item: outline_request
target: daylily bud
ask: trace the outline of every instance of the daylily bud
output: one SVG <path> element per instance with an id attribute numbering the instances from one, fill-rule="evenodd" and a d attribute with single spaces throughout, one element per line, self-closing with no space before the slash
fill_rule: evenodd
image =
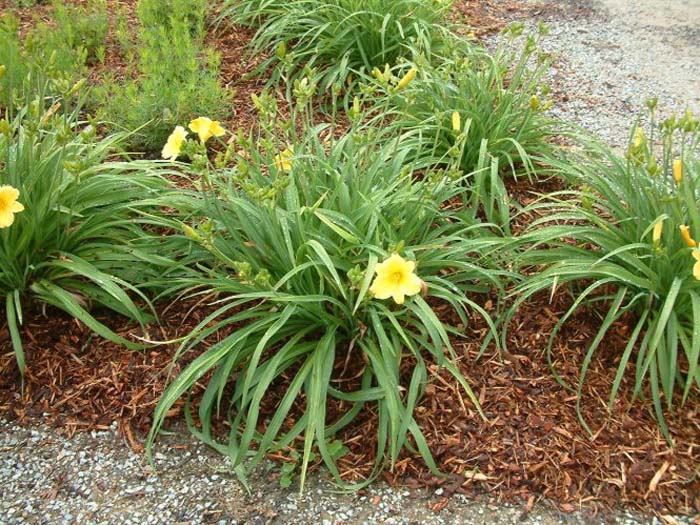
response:
<path id="1" fill-rule="evenodd" d="M 6 71 L 6 66 L 0 64 L 0 78 L 1 80 Z"/>
<path id="2" fill-rule="evenodd" d="M 680 228 L 682 238 L 683 238 L 687 245 L 692 248 L 696 248 L 697 247 L 697 243 L 696 242 L 691 236 L 689 231 L 689 227 L 685 225 L 680 225 L 679 230 Z"/>
<path id="3" fill-rule="evenodd" d="M 186 224 L 182 224 L 182 230 L 186 237 L 196 241 L 201 241 L 201 238 L 194 228 Z"/>
<path id="4" fill-rule="evenodd" d="M 682 160 L 680 159 L 675 159 L 673 162 L 673 173 L 674 179 L 676 183 L 680 184 L 682 179 Z"/>
<path id="5" fill-rule="evenodd" d="M 383 74 L 379 69 L 375 67 L 372 71 L 372 75 L 378 80 L 381 82 L 382 82 L 386 79 L 385 78 Z"/>
<path id="6" fill-rule="evenodd" d="M 535 94 L 533 94 L 530 99 L 530 107 L 533 111 L 538 109 L 540 105 L 539 97 Z"/>
<path id="7" fill-rule="evenodd" d="M 459 133 L 461 130 L 461 119 L 460 115 L 458 111 L 454 111 L 451 118 L 452 122 L 452 128 L 455 133 Z"/>
<path id="8" fill-rule="evenodd" d="M 661 237 L 663 228 L 663 220 L 662 220 L 658 222 L 657 222 L 654 227 L 653 229 L 652 238 L 654 246 L 658 247 L 660 244 Z"/>
<path id="9" fill-rule="evenodd" d="M 407 87 L 410 82 L 416 77 L 417 71 L 415 68 L 411 68 L 404 76 L 397 85 L 397 90 L 401 90 Z"/>
<path id="10" fill-rule="evenodd" d="M 85 78 L 78 80 L 70 89 L 66 94 L 66 98 L 70 97 L 80 90 L 84 86 L 86 82 Z"/>

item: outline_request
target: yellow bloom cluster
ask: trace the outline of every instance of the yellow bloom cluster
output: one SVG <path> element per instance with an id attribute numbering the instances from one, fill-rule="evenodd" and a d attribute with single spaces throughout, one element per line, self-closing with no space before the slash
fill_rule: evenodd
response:
<path id="1" fill-rule="evenodd" d="M 219 121 L 213 121 L 206 117 L 199 117 L 190 122 L 188 127 L 193 132 L 197 134 L 202 144 L 206 143 L 211 137 L 222 137 L 227 131 L 221 126 Z M 161 152 L 162 158 L 173 161 L 180 155 L 181 149 L 188 133 L 183 126 L 177 126 L 168 138 Z"/>
<path id="2" fill-rule="evenodd" d="M 0 228 L 6 228 L 12 225 L 14 221 L 14 215 L 24 210 L 24 207 L 21 203 L 17 202 L 20 192 L 12 186 L 8 185 L 2 185 L 0 188 Z"/>

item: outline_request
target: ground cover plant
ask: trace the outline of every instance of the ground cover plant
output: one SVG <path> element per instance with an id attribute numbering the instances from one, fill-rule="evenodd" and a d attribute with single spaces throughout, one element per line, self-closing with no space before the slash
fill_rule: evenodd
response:
<path id="1" fill-rule="evenodd" d="M 466 327 L 471 311 L 483 317 L 495 329 L 488 314 L 471 297 L 501 286 L 501 274 L 489 256 L 502 242 L 489 226 L 441 209 L 442 204 L 463 190 L 442 172 L 420 179 L 407 159 L 410 149 L 374 128 L 353 129 L 337 138 L 331 125 L 313 125 L 305 120 L 306 111 L 293 110 L 291 121 L 278 122 L 271 95 L 258 97 L 263 135 L 240 134 L 228 153 L 235 151 L 235 167 L 195 173 L 203 193 L 182 194 L 176 201 L 178 210 L 192 210 L 184 229 L 190 243 L 210 255 L 198 257 L 198 272 L 173 286 L 196 296 L 215 297 L 218 307 L 185 338 L 180 354 L 197 348 L 211 335 L 234 326 L 236 330 L 212 343 L 176 377 L 157 406 L 150 444 L 174 403 L 207 377 L 207 386 L 191 428 L 206 442 L 230 456 L 239 473 L 256 465 L 270 452 L 286 450 L 302 437 L 301 485 L 314 452 L 341 483 L 337 468 L 335 435 L 351 423 L 366 406 L 377 408 L 380 423 L 375 467 L 367 482 L 379 475 L 386 462 L 393 464 L 404 447 L 415 448 L 434 469 L 432 457 L 412 414 L 428 379 L 428 364 L 434 362 L 452 372 L 474 404 L 479 406 L 470 388 L 451 362 L 455 357 L 450 337 L 463 337 L 463 330 L 439 320 L 430 304 L 444 303 Z M 189 126 L 200 138 L 181 141 L 185 130 L 177 128 L 163 152 L 164 156 L 200 149 L 219 125 L 200 118 Z M 287 377 L 290 385 L 264 425 L 262 413 L 271 385 Z M 231 418 L 229 438 L 220 443 L 212 429 L 212 419 L 220 412 Z M 204 167 L 204 152 L 194 153 L 194 164 Z"/>
<path id="2" fill-rule="evenodd" d="M 321 74 L 320 86 L 324 91 L 332 85 L 343 87 L 351 74 L 368 73 L 375 67 L 384 68 L 385 64 L 396 65 L 400 59 L 410 58 L 414 49 L 430 58 L 450 41 L 445 27 L 451 2 L 436 0 L 336 0 L 329 1 L 311 0 L 244 0 L 226 2 L 220 13 L 220 20 L 256 27 L 257 31 L 251 43 L 251 53 L 271 55 L 259 67 L 260 72 L 272 66 L 274 79 L 284 78 L 289 83 L 304 73 L 304 68 L 316 68 Z"/>
<path id="3" fill-rule="evenodd" d="M 78 104 L 68 111 L 61 111 L 62 99 L 38 96 L 14 111 L 7 110 L 0 126 L 0 289 L 5 301 L 5 315 L 20 370 L 25 369 L 20 330 L 24 309 L 30 304 L 48 304 L 63 309 L 102 336 L 132 348 L 141 346 L 121 337 L 93 317 L 89 311 L 92 305 L 99 305 L 143 323 L 152 316 L 133 301 L 137 297 L 147 305 L 147 298 L 134 287 L 151 276 L 146 270 L 153 254 L 147 255 L 130 244 L 143 236 L 136 209 L 149 207 L 138 204 L 165 187 L 165 180 L 150 170 L 146 164 L 110 161 L 109 157 L 124 139 L 123 135 L 96 136 L 96 123 L 80 121 Z"/>
<path id="4" fill-rule="evenodd" d="M 697 239 L 700 234 L 700 218 L 697 205 L 700 189 L 698 154 L 699 123 L 689 112 L 681 118 L 673 117 L 662 122 L 657 128 L 653 118 L 656 102 L 651 100 L 652 126 L 648 134 L 640 126 L 634 129 L 627 154 L 623 157 L 592 139 L 586 142 L 585 154 L 573 154 L 555 165 L 578 188 L 550 195 L 533 207 L 542 216 L 520 240 L 529 245 L 521 262 L 535 271 L 520 287 L 516 306 L 539 292 L 566 286 L 571 288 L 575 301 L 558 323 L 552 335 L 580 308 L 597 308 L 606 313 L 595 337 L 589 344 L 578 386 L 572 389 L 580 394 L 590 362 L 605 336 L 626 313 L 634 314 L 634 326 L 619 362 L 609 399 L 611 409 L 624 374 L 631 373 L 635 379 L 634 396 L 651 396 L 659 423 L 665 436 L 670 440 L 665 415 L 676 406 L 684 404 L 693 390 L 700 386 L 700 263 Z M 580 414 L 581 423 L 588 429 L 585 414 Z M 661 152 L 655 149 L 657 140 L 661 142 Z"/>

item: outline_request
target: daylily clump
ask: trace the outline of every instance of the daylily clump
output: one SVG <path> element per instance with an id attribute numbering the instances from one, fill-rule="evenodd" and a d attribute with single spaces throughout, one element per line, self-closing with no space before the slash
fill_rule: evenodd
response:
<path id="1" fill-rule="evenodd" d="M 397 304 L 403 304 L 405 297 L 417 294 L 421 291 L 423 283 L 421 279 L 414 273 L 415 269 L 415 261 L 407 261 L 395 253 L 383 262 L 378 264 L 375 269 L 376 276 L 370 288 L 376 299 L 387 299 L 392 297 Z"/>
<path id="2" fill-rule="evenodd" d="M 176 159 L 180 153 L 184 141 L 187 135 L 187 131 L 181 126 L 177 126 L 168 138 L 161 154 L 163 158 L 172 161 Z"/>
<path id="3" fill-rule="evenodd" d="M 6 228 L 12 225 L 14 221 L 14 215 L 24 210 L 24 207 L 21 203 L 17 202 L 20 192 L 14 187 L 7 185 L 2 185 L 0 188 L 0 228 Z"/>

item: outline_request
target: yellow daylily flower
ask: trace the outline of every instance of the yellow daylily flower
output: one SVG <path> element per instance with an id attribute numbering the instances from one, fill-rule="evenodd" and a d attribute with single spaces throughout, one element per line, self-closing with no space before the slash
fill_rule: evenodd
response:
<path id="1" fill-rule="evenodd" d="M 291 160 L 294 156 L 294 151 L 293 146 L 289 146 L 274 157 L 273 161 L 275 166 L 277 170 L 287 172 L 291 171 L 292 167 L 292 162 Z"/>
<path id="2" fill-rule="evenodd" d="M 407 87 L 410 82 L 416 77 L 417 71 L 415 68 L 411 68 L 402 78 L 397 85 L 397 90 L 401 90 Z"/>
<path id="3" fill-rule="evenodd" d="M 673 162 L 673 173 L 674 179 L 679 185 L 682 179 L 682 160 L 680 159 L 675 159 Z"/>
<path id="4" fill-rule="evenodd" d="M 225 135 L 226 130 L 221 126 L 219 121 L 213 121 L 206 117 L 199 117 L 191 121 L 188 126 L 191 131 L 198 134 L 200 141 L 204 143 L 213 136 L 218 137 Z"/>
<path id="5" fill-rule="evenodd" d="M 421 291 L 423 283 L 421 279 L 414 273 L 415 269 L 415 261 L 407 261 L 395 253 L 381 263 L 377 264 L 375 268 L 376 276 L 370 288 L 370 290 L 376 299 L 387 299 L 392 297 L 397 304 L 403 304 L 405 296 L 409 296 L 417 294 Z"/>
<path id="6" fill-rule="evenodd" d="M 695 263 L 693 267 L 693 276 L 694 276 L 696 280 L 700 280 L 700 249 L 696 248 L 694 248 L 692 252 L 692 255 L 696 262 Z"/>
<path id="7" fill-rule="evenodd" d="M 459 113 L 460 112 L 454 111 L 451 118 L 452 122 L 452 126 L 453 130 L 455 133 L 459 133 L 461 130 L 461 117 Z"/>
<path id="8" fill-rule="evenodd" d="M 162 158 L 172 161 L 174 161 L 180 153 L 183 142 L 187 135 L 187 131 L 181 126 L 177 126 L 168 138 L 161 152 Z"/>
<path id="9" fill-rule="evenodd" d="M 6 228 L 12 225 L 14 221 L 14 215 L 24 210 L 24 207 L 21 203 L 17 202 L 20 192 L 12 186 L 8 185 L 2 185 L 0 188 L 0 228 Z"/>
<path id="10" fill-rule="evenodd" d="M 692 248 L 696 248 L 697 247 L 697 243 L 696 242 L 691 236 L 689 231 L 689 227 L 685 225 L 680 225 L 679 230 L 680 228 L 681 234 L 681 235 L 688 246 Z"/>

